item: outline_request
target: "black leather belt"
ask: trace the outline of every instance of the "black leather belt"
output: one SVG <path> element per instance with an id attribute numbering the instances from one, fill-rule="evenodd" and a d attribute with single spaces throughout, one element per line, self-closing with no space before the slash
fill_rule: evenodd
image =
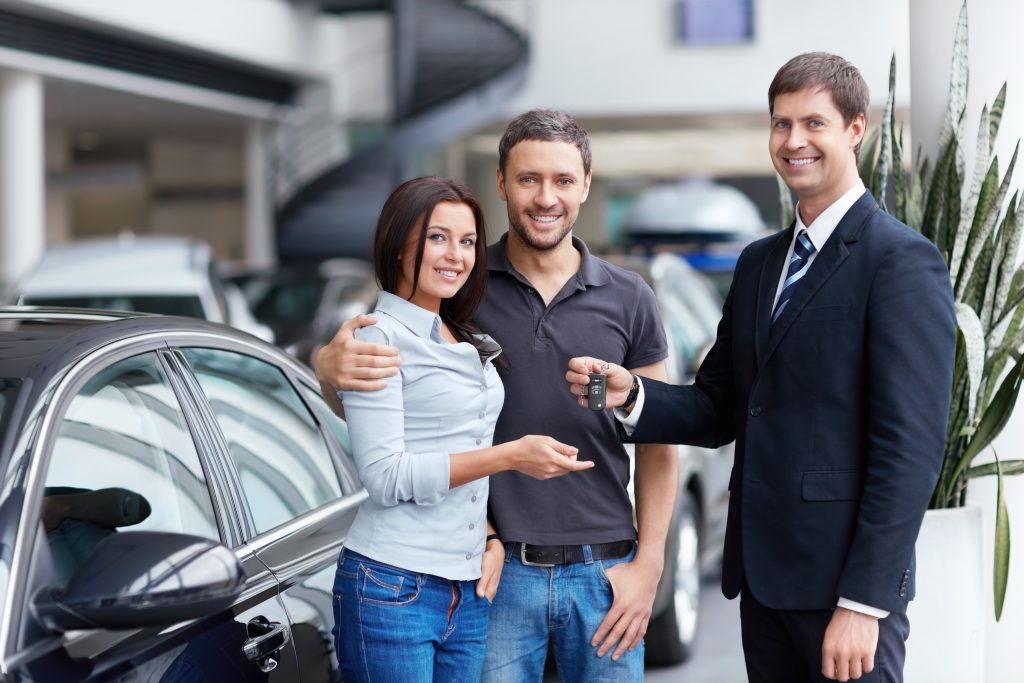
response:
<path id="1" fill-rule="evenodd" d="M 518 556 L 524 565 L 549 567 L 585 561 L 583 545 L 536 545 L 516 542 L 510 544 L 513 553 Z M 631 540 L 613 542 L 590 545 L 592 559 L 596 560 L 615 559 L 625 556 L 633 550 L 635 542 Z"/>

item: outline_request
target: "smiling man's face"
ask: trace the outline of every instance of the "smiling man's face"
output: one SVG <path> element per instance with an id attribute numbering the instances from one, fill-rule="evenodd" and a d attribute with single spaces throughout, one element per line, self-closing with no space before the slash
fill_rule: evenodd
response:
<path id="1" fill-rule="evenodd" d="M 497 173 L 498 193 L 507 204 L 510 230 L 523 245 L 535 251 L 546 251 L 557 247 L 570 233 L 589 191 L 591 175 L 585 171 L 581 154 L 575 144 L 559 141 L 525 140 L 515 145 L 509 152 L 505 168 Z"/>
<path id="2" fill-rule="evenodd" d="M 824 209 L 852 187 L 857 177 L 857 166 L 855 148 L 863 136 L 865 128 L 864 114 L 858 114 L 848 126 L 828 90 L 808 88 L 799 91 L 777 95 L 774 100 L 769 147 L 773 164 L 788 186 L 802 202 L 812 202 Z"/>

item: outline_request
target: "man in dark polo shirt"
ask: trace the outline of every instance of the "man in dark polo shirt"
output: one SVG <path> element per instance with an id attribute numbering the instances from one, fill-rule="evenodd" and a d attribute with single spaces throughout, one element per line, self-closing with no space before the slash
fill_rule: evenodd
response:
<path id="1" fill-rule="evenodd" d="M 618 439 L 614 418 L 606 411 L 579 411 L 561 383 L 566 360 L 584 348 L 592 356 L 608 359 L 640 375 L 664 380 L 667 347 L 653 292 L 639 276 L 594 257 L 571 230 L 589 190 L 591 155 L 587 133 L 565 113 L 539 110 L 523 114 L 510 123 L 499 145 L 498 192 L 507 205 L 509 232 L 488 249 L 489 286 L 477 316 L 479 327 L 500 342 L 510 367 L 502 373 L 507 398 L 496 427 L 495 444 L 531 433 L 546 434 L 579 448 L 579 458 L 595 461 L 593 470 L 542 482 L 516 472 L 503 472 L 490 478 L 490 517 L 506 550 L 501 580 L 492 608 L 483 680 L 516 683 L 541 680 L 549 642 L 563 681 L 640 681 L 643 674 L 643 639 L 663 565 L 664 545 L 674 505 L 678 474 L 675 450 L 661 445 L 638 446 L 635 473 L 638 532 L 627 492 L 629 459 Z M 364 316 L 346 323 L 332 342 L 318 354 L 315 367 L 328 396 L 338 389 L 375 389 L 398 370 L 397 350 L 354 341 L 352 330 L 371 321 Z"/>

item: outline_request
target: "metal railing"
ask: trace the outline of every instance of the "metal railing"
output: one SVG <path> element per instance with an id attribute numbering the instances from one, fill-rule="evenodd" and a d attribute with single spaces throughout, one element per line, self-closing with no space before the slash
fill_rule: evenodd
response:
<path id="1" fill-rule="evenodd" d="M 377 27 L 370 38 L 364 35 L 338 58 L 339 83 L 333 89 L 324 85 L 306 89 L 302 94 L 302 114 L 286 117 L 264 133 L 268 162 L 267 190 L 278 210 L 285 210 L 311 183 L 366 150 L 377 147 L 407 127 L 461 98 L 472 98 L 472 94 L 523 58 L 530 0 L 393 0 L 391 13 L 378 16 L 384 27 Z M 414 136 L 427 144 L 439 142 L 425 130 Z M 513 52 L 509 35 L 519 40 L 519 52 Z M 392 82 L 382 88 L 377 73 Z M 409 153 L 419 146 L 406 138 Z M 506 50 L 498 54 L 495 49 L 503 44 Z M 338 107 L 339 88 L 344 106 Z M 444 124 L 441 128 L 448 132 L 453 126 Z"/>

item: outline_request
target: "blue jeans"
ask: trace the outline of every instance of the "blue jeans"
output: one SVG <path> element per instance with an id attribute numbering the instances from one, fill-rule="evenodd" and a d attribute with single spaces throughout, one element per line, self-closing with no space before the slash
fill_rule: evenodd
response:
<path id="1" fill-rule="evenodd" d="M 351 550 L 343 549 L 339 558 L 334 588 L 335 649 L 345 683 L 366 683 L 475 682 L 479 680 L 485 650 L 490 605 L 487 600 L 476 596 L 476 581 L 453 581 L 432 575 L 413 572 L 375 561 Z"/>
<path id="2" fill-rule="evenodd" d="M 612 604 L 612 587 L 604 571 L 609 567 L 632 560 L 636 550 L 621 558 L 606 560 L 591 560 L 589 546 L 584 546 L 586 561 L 548 568 L 523 565 L 519 557 L 514 555 L 509 544 L 498 591 L 491 609 L 487 651 L 482 679 L 487 683 L 540 683 L 550 641 L 561 681 L 569 682 L 633 682 L 643 680 L 643 645 L 613 661 L 610 652 L 599 658 L 589 642 Z"/>

